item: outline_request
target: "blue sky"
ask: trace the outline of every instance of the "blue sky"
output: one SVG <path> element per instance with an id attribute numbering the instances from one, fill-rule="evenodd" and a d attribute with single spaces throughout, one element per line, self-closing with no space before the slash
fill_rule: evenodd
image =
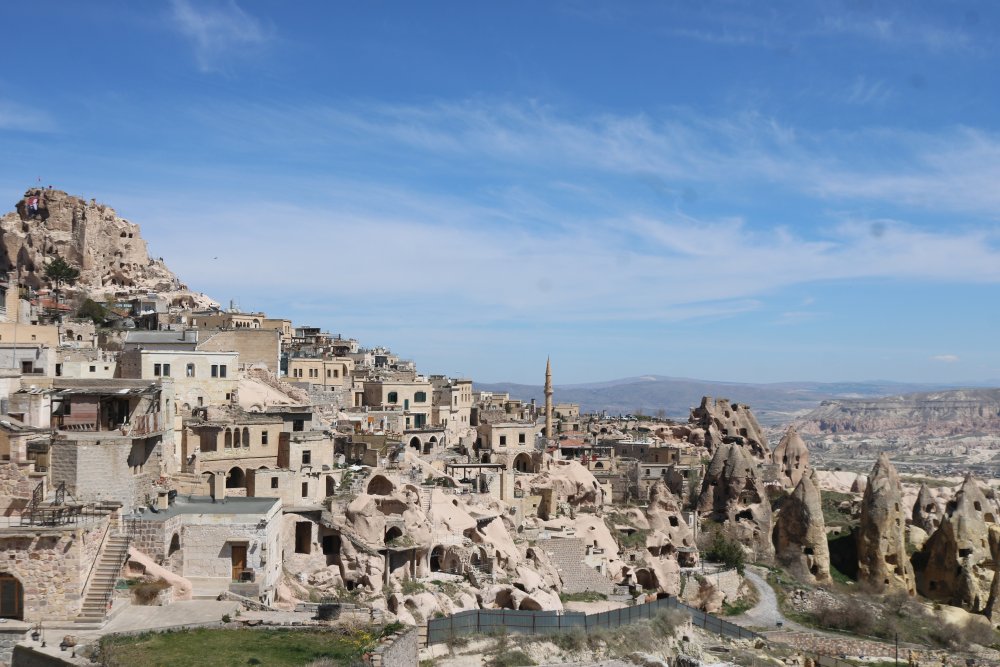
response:
<path id="1" fill-rule="evenodd" d="M 196 291 L 393 348 L 424 369 L 492 381 L 539 382 L 546 354 L 552 354 L 558 382 L 583 382 L 650 373 L 736 381 L 891 379 L 930 382 L 969 382 L 1000 378 L 996 339 L 1000 274 L 1000 129 L 998 125 L 998 10 L 993 3 L 935 2 L 509 2 L 173 2 L 5 3 L 0 10 L 6 32 L 0 79 L 0 186 L 9 208 L 35 180 L 107 203 L 141 226 L 152 248 Z"/>

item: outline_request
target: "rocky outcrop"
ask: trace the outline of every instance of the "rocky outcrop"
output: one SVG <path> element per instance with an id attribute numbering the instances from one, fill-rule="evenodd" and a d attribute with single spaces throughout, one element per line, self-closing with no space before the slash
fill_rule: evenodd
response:
<path id="1" fill-rule="evenodd" d="M 819 584 L 830 582 L 830 558 L 820 492 L 813 475 L 806 475 L 801 478 L 790 496 L 786 499 L 779 512 L 775 524 L 774 537 L 775 559 L 797 577 L 809 583 Z"/>
<path id="2" fill-rule="evenodd" d="M 28 190 L 16 206 L 16 211 L 0 217 L 0 272 L 17 271 L 21 284 L 36 288 L 45 286 L 44 267 L 58 256 L 80 270 L 79 287 L 94 296 L 120 290 L 149 291 L 188 294 L 187 301 L 203 306 L 213 302 L 209 299 L 190 294 L 161 259 L 150 258 L 138 225 L 119 217 L 114 209 L 93 200 L 87 201 L 58 190 L 34 188 Z"/>
<path id="3" fill-rule="evenodd" d="M 848 399 L 825 401 L 798 422 L 799 431 L 809 434 L 838 433 L 862 433 L 932 435 L 943 436 L 977 431 L 1000 432 L 1000 389 L 964 389 L 960 390 L 912 394 L 876 399 Z"/>
<path id="4" fill-rule="evenodd" d="M 730 533 L 745 545 L 754 549 L 758 558 L 768 559 L 773 556 L 771 508 L 761 476 L 759 463 L 746 448 L 737 444 L 725 444 L 718 447 L 706 472 L 697 506 L 699 513 L 724 524 Z"/>
<path id="5" fill-rule="evenodd" d="M 994 618 L 1000 601 L 994 591 L 1000 582 L 997 577 L 997 556 L 1000 549 L 1000 527 L 996 522 L 998 511 L 996 502 L 988 498 L 973 475 L 968 475 L 952 501 L 948 503 L 945 516 L 916 558 L 918 591 L 929 598 Z"/>
<path id="6" fill-rule="evenodd" d="M 912 510 L 912 525 L 917 526 L 928 534 L 932 534 L 940 525 L 942 517 L 942 509 L 926 484 L 922 484 Z"/>
<path id="7" fill-rule="evenodd" d="M 858 580 L 867 584 L 873 591 L 882 593 L 903 591 L 912 595 L 915 591 L 914 573 L 906 550 L 905 527 L 905 517 L 902 507 L 902 488 L 898 474 L 885 453 L 881 453 L 869 476 L 862 502 L 857 547 L 859 565 Z"/>
<path id="8" fill-rule="evenodd" d="M 793 425 L 786 432 L 772 454 L 772 462 L 778 465 L 780 479 L 787 488 L 795 488 L 804 476 L 809 466 L 809 454 L 806 446 Z"/>
<path id="9" fill-rule="evenodd" d="M 766 460 L 769 456 L 769 448 L 766 437 L 756 419 L 748 406 L 731 402 L 727 399 L 714 400 L 710 397 L 704 396 L 699 407 L 692 409 L 689 422 L 705 430 L 704 445 L 711 451 L 723 443 L 736 442 L 744 445 L 755 457 Z"/>

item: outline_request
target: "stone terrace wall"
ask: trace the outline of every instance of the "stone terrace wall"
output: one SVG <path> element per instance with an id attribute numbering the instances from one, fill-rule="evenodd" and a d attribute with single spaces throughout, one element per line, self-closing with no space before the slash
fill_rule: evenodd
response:
<path id="1" fill-rule="evenodd" d="M 175 532 L 179 531 L 181 526 L 181 515 L 176 515 L 165 520 L 144 520 L 126 519 L 132 544 L 136 549 L 156 560 L 166 557 L 171 538 Z"/>
<path id="2" fill-rule="evenodd" d="M 86 578 L 96 557 L 108 519 L 101 521 L 86 528 L 11 530 L 0 532 L 0 563 L 3 571 L 18 578 L 24 590 L 24 619 L 29 622 L 43 620 L 72 619 L 79 613 Z"/>
<path id="3" fill-rule="evenodd" d="M 380 645 L 366 658 L 366 664 L 370 667 L 412 667 L 418 664 L 418 629 L 413 627 L 384 639 Z"/>

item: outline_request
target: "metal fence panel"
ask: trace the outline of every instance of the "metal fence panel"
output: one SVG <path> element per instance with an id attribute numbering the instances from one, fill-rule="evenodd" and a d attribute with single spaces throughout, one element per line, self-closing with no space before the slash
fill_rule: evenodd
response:
<path id="1" fill-rule="evenodd" d="M 654 618 L 661 609 L 678 609 L 689 615 L 693 624 L 710 632 L 736 638 L 760 638 L 757 634 L 684 604 L 671 597 L 659 599 L 646 603 L 588 615 L 581 612 L 498 610 L 483 609 L 460 612 L 452 616 L 428 620 L 427 643 L 432 644 L 444 642 L 451 638 L 477 633 L 548 634 L 571 631 L 577 628 L 590 632 L 599 629 L 611 629 L 640 620 Z"/>

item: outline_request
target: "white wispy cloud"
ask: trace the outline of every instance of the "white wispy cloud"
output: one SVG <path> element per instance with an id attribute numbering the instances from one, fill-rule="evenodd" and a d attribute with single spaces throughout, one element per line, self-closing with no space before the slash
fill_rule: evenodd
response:
<path id="1" fill-rule="evenodd" d="M 34 132 L 51 132 L 56 130 L 57 124 L 53 117 L 44 110 L 0 99 L 0 130 L 8 130 Z"/>
<path id="2" fill-rule="evenodd" d="M 955 363 L 961 360 L 958 355 L 951 354 L 943 354 L 939 355 L 931 356 L 931 360 L 938 362 L 947 363 Z"/>
<path id="3" fill-rule="evenodd" d="M 233 0 L 215 2 L 201 1 L 192 3 L 188 0 L 171 0 L 173 26 L 192 43 L 197 64 L 203 72 L 217 71 L 223 68 L 228 59 L 258 48 L 270 40 L 270 33 L 259 20 L 245 11 Z"/>
<path id="4" fill-rule="evenodd" d="M 862 106 L 873 105 L 878 106 L 884 104 L 893 97 L 894 93 L 891 87 L 883 80 L 872 80 L 863 75 L 859 75 L 848 88 L 846 98 L 847 104 Z"/>

